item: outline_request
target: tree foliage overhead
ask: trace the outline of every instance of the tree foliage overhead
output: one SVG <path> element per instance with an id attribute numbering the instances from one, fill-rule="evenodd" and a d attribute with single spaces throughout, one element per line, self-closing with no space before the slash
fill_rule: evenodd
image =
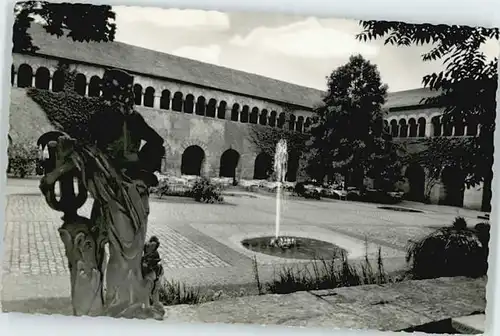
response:
<path id="1" fill-rule="evenodd" d="M 13 52 L 35 52 L 40 49 L 34 45 L 31 37 L 28 31 L 35 18 L 43 27 L 47 33 L 59 37 L 65 35 L 75 41 L 84 42 L 94 41 L 97 42 L 106 42 L 114 40 L 116 29 L 116 25 L 112 22 L 115 18 L 115 14 L 109 5 L 99 5 L 75 3 L 51 3 L 44 1 L 23 1 L 16 4 L 14 10 L 15 18 L 13 30 Z"/>
<path id="2" fill-rule="evenodd" d="M 455 123 L 466 121 L 481 124 L 481 133 L 473 142 L 476 151 L 469 153 L 475 157 L 468 158 L 475 162 L 467 167 L 468 183 L 474 185 L 482 181 L 491 179 L 491 169 L 493 162 L 493 135 L 495 126 L 496 94 L 498 76 L 497 71 L 498 58 L 488 59 L 482 49 L 488 41 L 499 39 L 499 30 L 495 28 L 488 28 L 451 25 L 409 24 L 400 22 L 378 21 L 360 21 L 364 30 L 356 37 L 363 41 L 379 39 L 384 39 L 385 44 L 404 46 L 430 44 L 430 50 L 422 55 L 422 61 L 443 60 L 443 70 L 438 73 L 433 73 L 423 77 L 423 85 L 441 93 L 438 97 L 427 98 L 423 103 L 436 104 L 444 107 L 444 116 L 448 122 Z"/>
<path id="3" fill-rule="evenodd" d="M 376 66 L 364 59 L 361 55 L 351 56 L 348 63 L 334 70 L 328 78 L 327 84 L 328 89 L 322 105 L 317 110 L 317 119 L 311 130 L 311 138 L 308 142 L 308 172 L 310 176 L 320 181 L 326 176 L 332 177 L 336 172 L 346 176 L 360 170 L 369 177 L 376 177 L 392 179 L 398 177 L 400 169 L 396 151 L 397 147 L 392 141 L 392 137 L 384 126 L 384 113 L 382 109 L 387 93 L 387 86 L 382 84 L 380 75 Z"/>

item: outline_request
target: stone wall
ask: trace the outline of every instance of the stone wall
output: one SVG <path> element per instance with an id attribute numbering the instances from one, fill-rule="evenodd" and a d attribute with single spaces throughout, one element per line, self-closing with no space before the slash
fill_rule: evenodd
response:
<path id="1" fill-rule="evenodd" d="M 204 151 L 205 157 L 202 170 L 206 176 L 219 176 L 220 160 L 223 153 L 229 149 L 235 150 L 240 156 L 236 172 L 236 177 L 247 179 L 253 178 L 254 166 L 255 159 L 258 154 L 248 134 L 248 127 L 241 123 L 204 117 L 171 111 L 166 111 L 148 108 L 138 107 L 138 111 L 142 114 L 150 125 L 166 140 L 166 160 L 164 171 L 179 176 L 181 172 L 182 155 L 189 146 L 198 146 Z"/>

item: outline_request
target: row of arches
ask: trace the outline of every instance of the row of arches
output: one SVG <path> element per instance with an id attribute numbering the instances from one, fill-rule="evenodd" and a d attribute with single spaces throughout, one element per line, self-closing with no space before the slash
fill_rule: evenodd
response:
<path id="1" fill-rule="evenodd" d="M 163 109 L 209 117 L 223 119 L 228 119 L 235 122 L 248 123 L 280 128 L 286 128 L 293 131 L 302 132 L 307 132 L 311 124 L 311 120 L 309 117 L 305 118 L 302 116 L 297 117 L 291 113 L 287 121 L 286 114 L 283 112 L 279 114 L 274 110 L 270 111 L 266 109 L 261 110 L 257 107 L 250 108 L 248 105 L 242 105 L 235 103 L 229 107 L 227 101 L 221 100 L 220 102 L 213 98 L 208 99 L 201 95 L 195 98 L 193 94 L 188 94 L 184 96 L 183 92 L 178 91 L 173 94 L 171 99 L 171 93 L 167 88 L 161 92 L 159 108 Z M 142 88 L 140 84 L 135 84 L 134 89 L 136 105 L 143 105 L 147 107 L 154 107 L 155 91 L 153 87 L 147 87 L 142 94 Z"/>
<path id="2" fill-rule="evenodd" d="M 274 110 L 260 109 L 256 107 L 251 108 L 247 105 L 235 103 L 231 106 L 224 100 L 218 101 L 214 98 L 208 99 L 203 96 L 195 97 L 191 94 L 184 95 L 180 90 L 172 94 L 168 89 L 162 90 L 159 98 L 154 88 L 149 86 L 144 89 L 140 84 L 136 83 L 134 87 L 135 105 L 156 108 L 221 119 L 227 119 L 235 122 L 248 123 L 280 128 L 285 128 L 292 131 L 303 132 L 309 132 L 312 123 L 311 118 L 291 114 L 287 117 L 284 112 L 279 113 Z M 446 136 L 476 136 L 479 131 L 479 123 L 470 120 L 466 122 L 454 123 L 449 122 L 442 116 L 433 116 L 430 121 L 423 117 L 385 121 L 385 126 L 393 137 L 405 138 L 410 137 Z M 58 92 L 63 90 L 65 85 L 63 73 L 59 70 L 54 71 L 52 77 L 48 68 L 40 67 L 34 72 L 29 64 L 23 63 L 18 67 L 17 72 L 13 64 L 11 68 L 11 84 L 21 88 L 33 87 Z M 88 80 L 84 74 L 78 73 L 75 78 L 74 91 L 83 96 L 98 97 L 101 93 L 101 79 L 98 75 L 91 76 Z"/>
<path id="3" fill-rule="evenodd" d="M 473 120 L 450 123 L 445 116 L 434 116 L 428 121 L 425 117 L 407 119 L 403 118 L 398 120 L 394 119 L 385 122 L 385 126 L 393 137 L 406 138 L 436 136 L 477 136 L 479 131 L 479 124 Z"/>
<path id="4" fill-rule="evenodd" d="M 35 88 L 57 92 L 63 91 L 65 83 L 64 82 L 64 73 L 60 70 L 55 70 L 51 77 L 50 71 L 45 67 L 39 67 L 34 73 L 31 66 L 25 63 L 20 65 L 16 73 L 14 65 L 11 68 L 11 84 L 21 88 L 35 87 Z M 86 77 L 84 74 L 78 73 L 75 78 L 74 88 L 77 93 L 81 95 L 87 95 L 93 97 L 97 97 L 101 95 L 101 78 L 96 75 L 92 76 L 88 82 Z"/>
<path id="5" fill-rule="evenodd" d="M 203 167 L 206 157 L 204 150 L 195 144 L 186 148 L 182 154 L 181 165 L 181 174 L 186 175 L 195 175 L 200 176 L 202 173 Z M 229 149 L 222 153 L 219 163 L 219 177 L 235 178 L 237 175 L 237 169 L 240 162 L 241 155 L 235 149 Z M 269 154 L 262 152 L 256 156 L 254 163 L 253 179 L 263 180 L 269 178 L 273 172 L 273 159 Z M 299 161 L 299 157 L 294 153 L 290 153 L 288 165 L 288 172 L 286 177 L 287 181 L 295 182 L 298 169 Z"/>
<path id="6" fill-rule="evenodd" d="M 285 112 L 279 113 L 274 110 L 260 109 L 256 107 L 251 108 L 247 105 L 240 106 L 237 102 L 231 106 L 224 100 L 218 101 L 214 98 L 208 99 L 203 96 L 195 98 L 193 94 L 185 95 L 179 91 L 173 93 L 167 89 L 162 90 L 159 97 L 154 88 L 150 86 L 145 88 L 137 82 L 133 88 L 135 105 L 174 111 L 221 119 L 228 119 L 235 122 L 248 123 L 280 128 L 286 128 L 291 131 L 308 132 L 312 119 L 301 116 L 297 117 L 292 113 L 287 119 Z M 21 88 L 34 87 L 41 89 L 59 92 L 64 89 L 64 80 L 63 73 L 57 69 L 52 76 L 47 67 L 39 67 L 35 73 L 29 64 L 24 63 L 19 66 L 17 73 L 13 64 L 11 68 L 11 84 Z M 74 88 L 75 92 L 83 96 L 98 97 L 101 93 L 101 77 L 94 75 L 88 81 L 84 74 L 78 73 L 75 79 Z"/>

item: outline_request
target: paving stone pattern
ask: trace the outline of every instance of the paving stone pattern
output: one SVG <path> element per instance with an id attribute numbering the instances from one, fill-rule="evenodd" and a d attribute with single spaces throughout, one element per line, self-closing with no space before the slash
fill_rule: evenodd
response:
<path id="1" fill-rule="evenodd" d="M 66 261 L 64 247 L 57 230 L 62 225 L 61 214 L 48 208 L 44 202 L 43 198 L 38 196 L 17 195 L 15 196 L 8 196 L 5 227 L 4 228 L 4 255 L 3 270 L 4 274 L 45 275 L 60 275 L 69 273 Z M 160 247 L 160 255 L 169 257 L 162 261 L 166 269 L 175 268 L 225 267 L 230 265 L 213 254 L 202 248 L 163 223 L 153 221 L 149 223 L 148 234 L 157 236 L 162 243 Z M 90 206 L 88 202 L 82 209 L 81 213 L 86 215 L 90 214 Z"/>

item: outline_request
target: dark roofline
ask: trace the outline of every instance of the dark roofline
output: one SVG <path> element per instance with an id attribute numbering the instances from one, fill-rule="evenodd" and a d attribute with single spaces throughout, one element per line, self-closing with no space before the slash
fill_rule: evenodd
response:
<path id="1" fill-rule="evenodd" d="M 313 111 L 313 107 L 298 105 L 297 104 L 288 102 L 275 100 L 270 98 L 266 98 L 240 92 L 222 89 L 200 84 L 162 76 L 140 72 L 128 69 L 125 69 L 114 66 L 79 60 L 71 59 L 63 57 L 45 54 L 36 52 L 32 53 L 26 52 L 16 54 L 27 55 L 37 57 L 42 57 L 70 63 L 74 63 L 97 67 L 104 68 L 114 68 L 126 71 L 131 74 L 154 78 L 192 86 L 200 88 L 207 89 L 214 91 L 218 91 L 235 95 L 266 101 L 280 105 L 285 105 L 296 108 L 305 109 L 309 111 Z"/>
<path id="2" fill-rule="evenodd" d="M 402 105 L 388 108 L 389 113 L 390 112 L 400 112 L 418 110 L 431 108 L 435 108 L 444 107 L 440 105 L 433 103 L 423 103 L 417 105 L 413 104 L 407 105 Z"/>

